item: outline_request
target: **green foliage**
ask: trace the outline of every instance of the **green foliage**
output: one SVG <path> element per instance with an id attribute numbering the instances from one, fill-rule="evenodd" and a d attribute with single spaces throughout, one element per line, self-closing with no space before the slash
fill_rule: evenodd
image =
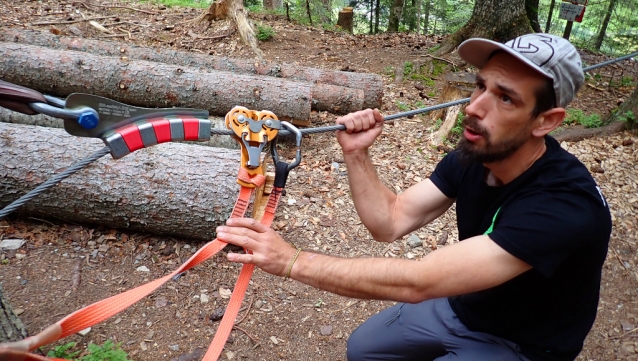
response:
<path id="1" fill-rule="evenodd" d="M 394 76 L 394 67 L 390 66 L 386 66 L 383 71 L 386 75 L 393 76 Z"/>
<path id="2" fill-rule="evenodd" d="M 633 112 L 634 111 L 628 110 L 630 111 L 627 111 L 623 114 L 617 115 L 617 119 L 625 122 L 632 123 L 638 120 L 636 116 Z"/>
<path id="3" fill-rule="evenodd" d="M 638 50 L 638 33 L 634 30 L 638 28 L 638 8 L 635 0 L 619 0 L 612 11 L 609 24 L 604 34 L 602 45 L 598 50 L 594 46 L 602 27 L 603 20 L 608 12 L 610 1 L 589 1 L 582 23 L 574 22 L 570 37 L 570 41 L 580 48 L 586 48 L 595 52 L 616 56 L 621 56 Z M 556 2 L 552 16 L 549 32 L 556 35 L 562 35 L 565 27 L 565 20 L 559 20 L 558 2 Z M 549 12 L 551 0 L 540 0 L 538 17 L 544 31 Z"/>
<path id="4" fill-rule="evenodd" d="M 265 25 L 261 24 L 257 24 L 256 27 L 257 28 L 256 37 L 261 41 L 266 41 L 270 40 L 274 37 L 275 33 L 274 29 L 272 27 Z"/>
<path id="5" fill-rule="evenodd" d="M 82 351 L 75 351 L 71 352 L 70 350 L 76 346 L 76 342 L 70 342 L 60 346 L 55 347 L 47 353 L 47 357 L 52 358 L 69 359 L 73 359 Z"/>
<path id="6" fill-rule="evenodd" d="M 602 121 L 599 115 L 594 113 L 587 116 L 582 110 L 569 108 L 571 109 L 567 109 L 567 115 L 565 119 L 564 123 L 568 125 L 571 124 L 580 124 L 588 128 L 597 128 L 603 125 Z"/>
<path id="7" fill-rule="evenodd" d="M 440 129 L 440 125 L 441 126 L 443 121 L 442 120 L 441 118 L 437 118 L 435 121 L 434 125 L 434 129 L 436 130 Z"/>
<path id="8" fill-rule="evenodd" d="M 414 64 L 411 62 L 405 62 L 404 65 L 404 76 L 409 76 L 412 72 L 414 68 Z"/>
<path id="9" fill-rule="evenodd" d="M 162 4 L 168 7 L 178 6 L 178 7 L 201 8 L 207 8 L 212 1 L 208 0 L 145 0 L 147 1 L 142 0 L 141 2 L 149 2 L 153 4 Z"/>
<path id="10" fill-rule="evenodd" d="M 624 76 L 623 78 L 618 81 L 612 79 L 610 83 L 612 87 L 613 86 L 626 87 L 634 85 L 634 78 L 633 78 L 629 76 Z"/>
<path id="11" fill-rule="evenodd" d="M 88 353 L 80 357 L 77 361 L 131 361 L 125 351 L 120 348 L 120 344 L 113 344 L 112 340 L 108 340 L 101 346 L 91 343 L 87 347 L 87 351 Z M 82 351 L 70 351 L 76 346 L 76 342 L 69 342 L 69 343 L 56 347 L 47 353 L 47 357 L 66 359 L 75 359 Z"/>
<path id="12" fill-rule="evenodd" d="M 411 109 L 409 105 L 403 102 L 399 101 L 396 102 L 397 108 L 401 111 L 407 111 Z"/>
<path id="13" fill-rule="evenodd" d="M 450 131 L 450 133 L 456 136 L 460 136 L 462 134 L 463 130 L 462 123 L 463 119 L 465 116 L 463 112 L 459 112 L 456 120 L 455 125 Z"/>
<path id="14" fill-rule="evenodd" d="M 432 63 L 433 65 L 432 76 L 438 76 L 442 75 L 445 71 L 447 65 L 445 62 L 437 60 L 433 60 Z"/>
<path id="15" fill-rule="evenodd" d="M 433 90 L 432 90 L 427 93 L 428 97 L 434 97 L 436 96 L 436 92 Z"/>
<path id="16" fill-rule="evenodd" d="M 419 74 L 415 73 L 413 74 L 412 74 L 408 77 L 412 80 L 418 80 L 423 82 L 425 86 L 432 87 L 435 85 L 435 82 L 430 78 L 422 74 Z"/>

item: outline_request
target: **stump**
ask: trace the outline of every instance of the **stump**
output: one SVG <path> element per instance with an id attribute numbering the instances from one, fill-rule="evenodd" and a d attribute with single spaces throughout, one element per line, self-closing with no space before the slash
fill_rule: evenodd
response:
<path id="1" fill-rule="evenodd" d="M 440 102 L 445 103 L 469 97 L 473 91 L 475 82 L 475 74 L 469 73 L 448 73 L 446 76 L 446 83 L 442 91 Z M 431 144 L 436 145 L 442 144 L 447 137 L 450 131 L 454 126 L 459 113 L 467 105 L 461 104 L 437 111 L 432 113 L 431 118 L 433 120 L 440 119 L 444 122 L 432 137 Z"/>
<path id="2" fill-rule="evenodd" d="M 351 33 L 353 33 L 353 8 L 351 7 L 344 7 L 338 14 L 338 18 L 337 25 L 341 27 L 343 29 Z"/>

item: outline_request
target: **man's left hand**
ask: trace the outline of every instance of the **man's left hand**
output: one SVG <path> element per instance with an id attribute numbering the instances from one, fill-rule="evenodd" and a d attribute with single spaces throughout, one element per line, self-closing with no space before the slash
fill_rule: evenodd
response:
<path id="1" fill-rule="evenodd" d="M 254 264 L 261 269 L 274 275 L 283 276 L 290 261 L 295 254 L 296 250 L 275 231 L 253 219 L 249 218 L 231 218 L 226 221 L 226 226 L 219 226 L 216 230 L 218 239 L 244 248 L 254 252 L 250 254 L 229 253 L 227 256 L 228 260 L 234 262 Z"/>

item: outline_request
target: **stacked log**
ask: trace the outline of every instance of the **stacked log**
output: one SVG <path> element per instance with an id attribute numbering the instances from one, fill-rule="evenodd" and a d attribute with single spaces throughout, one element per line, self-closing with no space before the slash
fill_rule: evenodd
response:
<path id="1" fill-rule="evenodd" d="M 382 80 L 379 75 L 360 73 L 324 70 L 284 63 L 256 62 L 246 59 L 235 59 L 224 57 L 137 46 L 114 42 L 59 36 L 42 32 L 13 29 L 9 28 L 0 33 L 0 41 L 45 47 L 60 50 L 74 50 L 104 56 L 157 62 L 192 68 L 201 71 L 220 71 L 253 76 L 281 78 L 291 81 L 309 83 L 311 87 L 310 103 L 312 109 L 342 114 L 366 108 L 381 108 L 383 93 Z"/>
<path id="2" fill-rule="evenodd" d="M 233 150 L 178 143 L 164 143 L 146 149 L 142 149 L 116 161 L 107 155 L 63 181 L 19 208 L 18 213 L 77 223 L 100 224 L 109 227 L 198 239 L 209 240 L 213 238 L 215 228 L 229 217 L 239 190 L 236 180 L 240 156 L 238 150 Z M 86 157 L 105 146 L 99 139 L 73 137 L 61 129 L 34 126 L 0 123 L 0 209 L 66 168 L 77 160 Z"/>
<path id="3" fill-rule="evenodd" d="M 84 52 L 55 50 L 36 46 L 12 43 L 0 43 L 0 72 L 3 76 L 3 80 L 34 89 L 43 93 L 63 97 L 73 93 L 88 93 L 109 98 L 132 105 L 146 107 L 182 107 L 203 108 L 215 115 L 224 115 L 239 103 L 250 109 L 268 109 L 283 119 L 307 120 L 310 114 L 312 98 L 312 92 L 310 83 L 295 82 L 273 77 L 258 77 L 217 71 L 201 72 L 194 68 L 137 60 L 123 60 L 119 58 L 99 56 Z"/>

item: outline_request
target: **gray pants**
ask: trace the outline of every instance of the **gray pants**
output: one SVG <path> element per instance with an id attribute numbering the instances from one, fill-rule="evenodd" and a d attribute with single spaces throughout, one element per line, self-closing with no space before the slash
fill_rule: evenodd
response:
<path id="1" fill-rule="evenodd" d="M 470 361 L 530 361 L 522 355 L 517 344 L 491 334 L 470 331 L 458 318 L 451 308 L 446 298 L 441 298 L 422 302 L 417 304 L 398 304 L 377 314 L 358 327 L 350 337 L 347 346 L 347 359 L 351 361 L 366 360 Z"/>

